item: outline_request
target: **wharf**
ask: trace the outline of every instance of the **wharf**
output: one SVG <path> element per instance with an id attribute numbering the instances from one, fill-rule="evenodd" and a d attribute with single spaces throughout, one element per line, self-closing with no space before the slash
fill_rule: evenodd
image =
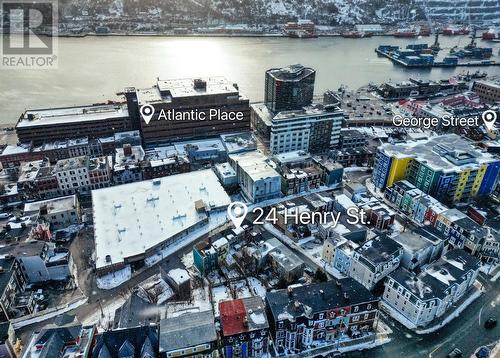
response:
<path id="1" fill-rule="evenodd" d="M 496 66 L 500 66 L 500 62 L 495 61 L 491 60 L 481 60 L 453 63 L 447 63 L 441 62 L 427 63 L 411 64 L 406 62 L 401 59 L 397 58 L 389 53 L 376 48 L 375 51 L 378 54 L 387 58 L 396 64 L 409 68 L 422 68 L 445 67 L 453 68 L 456 67 L 479 67 Z"/>

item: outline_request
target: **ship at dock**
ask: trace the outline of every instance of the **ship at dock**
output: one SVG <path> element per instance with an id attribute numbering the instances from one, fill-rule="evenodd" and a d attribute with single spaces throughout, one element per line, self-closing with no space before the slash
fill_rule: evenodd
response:
<path id="1" fill-rule="evenodd" d="M 482 34 L 481 38 L 484 40 L 496 42 L 500 42 L 500 29 L 498 28 L 492 28 L 487 31 L 482 33 Z"/>
<path id="2" fill-rule="evenodd" d="M 467 35 L 470 33 L 470 29 L 467 27 L 452 26 L 448 26 L 442 30 L 442 34 L 446 36 L 456 36 Z"/>
<path id="3" fill-rule="evenodd" d="M 413 38 L 417 37 L 418 33 L 417 33 L 416 29 L 410 28 L 401 28 L 394 32 L 394 37 L 399 38 Z"/>
<path id="4" fill-rule="evenodd" d="M 356 31 L 347 31 L 349 32 L 345 32 L 341 33 L 341 36 L 345 38 L 361 38 L 372 37 L 373 35 L 374 34 L 370 32 Z"/>
<path id="5" fill-rule="evenodd" d="M 300 20 L 297 22 L 289 22 L 284 26 L 283 31 L 283 35 L 293 38 L 316 38 L 318 37 L 316 29 L 314 22 L 307 20 Z"/>

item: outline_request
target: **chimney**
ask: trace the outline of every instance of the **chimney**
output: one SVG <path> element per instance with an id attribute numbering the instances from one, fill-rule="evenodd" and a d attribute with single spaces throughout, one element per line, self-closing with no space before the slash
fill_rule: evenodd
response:
<path id="1" fill-rule="evenodd" d="M 293 288 L 290 286 L 289 285 L 287 289 L 288 297 L 291 299 L 293 296 Z"/>
<path id="2" fill-rule="evenodd" d="M 295 300 L 294 303 L 294 310 L 297 311 L 299 310 L 300 306 L 300 302 L 297 300 Z"/>
<path id="3" fill-rule="evenodd" d="M 124 144 L 123 147 L 124 155 L 127 156 L 131 156 L 132 154 L 132 148 L 130 144 Z"/>

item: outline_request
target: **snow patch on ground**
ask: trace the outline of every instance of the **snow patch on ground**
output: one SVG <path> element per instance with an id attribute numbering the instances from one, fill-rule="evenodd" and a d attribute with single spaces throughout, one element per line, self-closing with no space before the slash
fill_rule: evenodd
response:
<path id="1" fill-rule="evenodd" d="M 254 277 L 248 277 L 248 281 L 250 288 L 250 290 L 254 296 L 259 296 L 263 299 L 265 299 L 267 291 L 263 284 L 256 278 Z"/>
<path id="2" fill-rule="evenodd" d="M 119 286 L 130 279 L 132 275 L 132 271 L 130 265 L 128 265 L 122 269 L 97 278 L 97 287 L 101 289 L 107 289 L 107 290 L 115 288 Z"/>

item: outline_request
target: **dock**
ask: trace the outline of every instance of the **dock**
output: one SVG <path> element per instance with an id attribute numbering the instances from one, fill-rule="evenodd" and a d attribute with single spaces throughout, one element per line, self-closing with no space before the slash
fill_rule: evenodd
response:
<path id="1" fill-rule="evenodd" d="M 389 59 L 395 64 L 403 66 L 409 68 L 425 68 L 444 67 L 448 68 L 461 67 L 481 67 L 496 66 L 500 66 L 500 62 L 492 60 L 480 60 L 462 61 L 452 62 L 438 61 L 440 62 L 411 63 L 407 61 L 403 58 L 399 58 L 392 53 L 392 51 L 386 51 L 376 47 L 375 51 L 376 53 Z"/>

